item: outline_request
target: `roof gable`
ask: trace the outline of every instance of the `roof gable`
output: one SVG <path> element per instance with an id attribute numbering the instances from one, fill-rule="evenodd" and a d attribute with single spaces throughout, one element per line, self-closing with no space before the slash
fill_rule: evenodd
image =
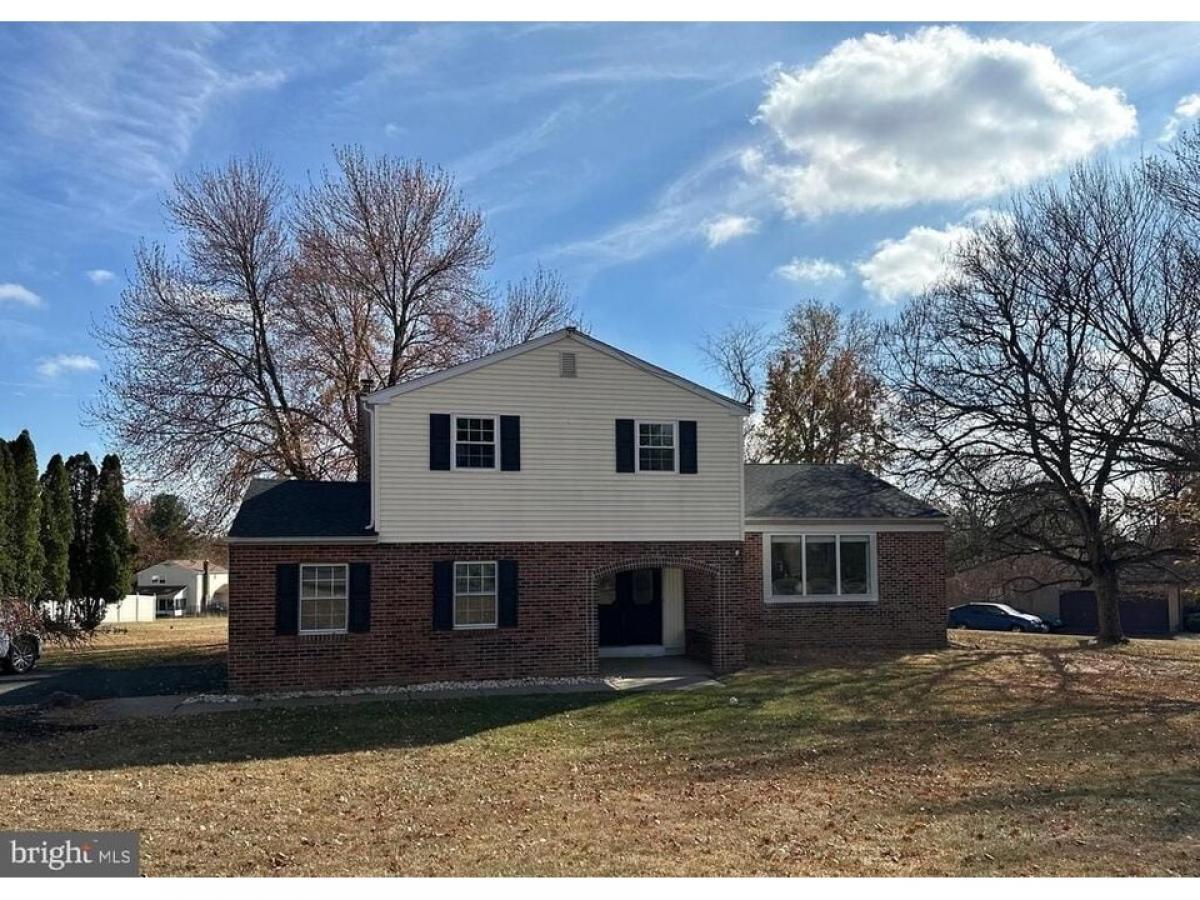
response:
<path id="1" fill-rule="evenodd" d="M 373 393 L 366 399 L 371 406 L 386 403 L 398 396 L 449 380 L 458 376 L 479 370 L 522 354 L 562 341 L 574 341 L 724 407 L 733 415 L 748 415 L 752 410 L 735 400 L 585 334 L 574 328 L 568 327 L 552 333 L 441 371 L 409 380 Z"/>

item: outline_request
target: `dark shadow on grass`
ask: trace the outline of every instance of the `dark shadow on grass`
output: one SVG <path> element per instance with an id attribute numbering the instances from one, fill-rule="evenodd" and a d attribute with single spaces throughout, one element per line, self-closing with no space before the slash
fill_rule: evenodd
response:
<path id="1" fill-rule="evenodd" d="M 992 791 L 966 799 L 932 803 L 926 799 L 907 808 L 916 816 L 923 807 L 939 816 L 1006 815 L 1018 811 L 1024 816 L 1055 818 L 1063 816 L 1064 810 L 1079 809 L 1086 814 L 1102 809 L 1125 828 L 1137 828 L 1138 832 L 1148 838 L 1171 840 L 1194 834 L 1200 827 L 1200 774 L 1186 772 L 1150 772 L 1129 774 L 1055 787 L 1031 787 L 1023 785 Z M 1127 805 L 1138 812 L 1136 816 L 1121 816 L 1121 808 Z"/>
<path id="2" fill-rule="evenodd" d="M 93 700 L 110 698 L 199 693 L 224 692 L 226 685 L 226 667 L 223 662 L 194 664 L 154 665 L 119 668 L 87 665 L 34 671 L 33 676 L 12 690 L 4 690 L 4 682 L 0 680 L 0 707 L 34 705 L 42 702 L 58 692 L 76 695 L 85 700 Z"/>
<path id="3" fill-rule="evenodd" d="M 416 748 L 450 743 L 470 736 L 612 702 L 621 695 L 607 693 L 464 698 L 452 700 L 376 700 L 351 704 L 253 710 L 164 719 L 131 719 L 100 726 L 89 733 L 80 733 L 79 726 L 54 726 L 33 718 L 24 732 L 17 728 L 9 741 L 0 729 L 0 774 L 23 774 L 163 765 L 184 765 L 280 759 L 375 750 Z"/>

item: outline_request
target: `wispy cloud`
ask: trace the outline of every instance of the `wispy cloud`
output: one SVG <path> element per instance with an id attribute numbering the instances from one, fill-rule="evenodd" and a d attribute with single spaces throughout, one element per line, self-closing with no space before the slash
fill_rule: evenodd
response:
<path id="1" fill-rule="evenodd" d="M 43 306 L 44 302 L 38 294 L 20 284 L 14 283 L 0 283 L 0 304 L 10 303 L 31 308 L 37 308 Z"/>
<path id="2" fill-rule="evenodd" d="M 82 354 L 61 354 L 40 361 L 37 366 L 37 372 L 45 378 L 56 378 L 66 373 L 95 371 L 99 369 L 99 363 L 90 356 Z"/>
<path id="3" fill-rule="evenodd" d="M 795 282 L 820 282 L 840 279 L 846 276 L 845 269 L 839 264 L 820 258 L 803 258 L 797 257 L 776 269 L 775 273 L 784 279 Z"/>
<path id="4" fill-rule="evenodd" d="M 535 153 L 546 146 L 554 135 L 562 130 L 585 111 L 581 103 L 570 102 L 560 106 L 527 127 L 500 139 L 453 162 L 448 168 L 457 174 L 459 180 L 464 183 L 507 167 Z"/>
<path id="5" fill-rule="evenodd" d="M 98 25 L 32 31 L 39 65 L 0 81 L 0 100 L 19 116 L 31 138 L 22 145 L 25 153 L 67 173 L 77 195 L 128 193 L 131 184 L 142 190 L 155 190 L 168 183 L 192 146 L 196 134 L 214 105 L 246 92 L 276 88 L 287 78 L 283 70 L 259 66 L 252 55 L 248 65 L 227 65 L 217 62 L 216 50 L 226 36 L 223 27 L 210 25 L 136 26 L 113 27 Z M 53 157 L 45 157 L 43 147 L 53 146 Z"/>
<path id="6" fill-rule="evenodd" d="M 104 269 L 92 269 L 85 272 L 85 277 L 95 285 L 102 285 L 112 281 L 116 277 L 112 271 Z"/>
<path id="7" fill-rule="evenodd" d="M 718 151 L 686 170 L 665 187 L 648 209 L 605 230 L 596 236 L 568 243 L 553 249 L 549 255 L 576 258 L 582 263 L 584 276 L 608 265 L 628 263 L 662 251 L 683 241 L 694 240 L 706 230 L 696 223 L 709 223 L 726 214 L 721 211 L 732 207 L 752 211 L 766 207 L 770 201 L 759 181 L 744 179 L 740 161 L 743 148 L 739 146 Z"/>
<path id="8" fill-rule="evenodd" d="M 754 217 L 732 214 L 725 214 L 709 221 L 703 227 L 705 238 L 710 248 L 714 248 L 737 238 L 753 234 L 758 228 L 758 222 Z"/>

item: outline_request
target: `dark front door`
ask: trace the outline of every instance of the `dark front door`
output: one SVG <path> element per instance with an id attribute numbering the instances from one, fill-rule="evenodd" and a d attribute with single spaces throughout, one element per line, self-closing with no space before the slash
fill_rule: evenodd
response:
<path id="1" fill-rule="evenodd" d="M 602 602 L 598 608 L 599 642 L 601 646 L 658 645 L 662 643 L 662 587 L 661 568 L 647 568 L 617 574 L 615 578 L 610 602 Z"/>

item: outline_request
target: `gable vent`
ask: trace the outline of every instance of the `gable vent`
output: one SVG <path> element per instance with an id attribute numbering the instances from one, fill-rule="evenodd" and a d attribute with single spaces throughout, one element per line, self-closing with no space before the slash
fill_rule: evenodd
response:
<path id="1" fill-rule="evenodd" d="M 567 378 L 573 378 L 577 376 L 576 359 L 576 352 L 560 352 L 559 356 L 560 370 L 560 377 Z"/>

